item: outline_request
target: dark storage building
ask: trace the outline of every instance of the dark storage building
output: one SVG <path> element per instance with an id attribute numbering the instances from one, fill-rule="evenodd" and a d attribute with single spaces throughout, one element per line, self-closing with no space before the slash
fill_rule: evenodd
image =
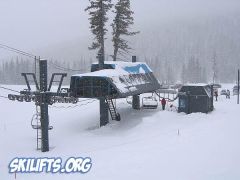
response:
<path id="1" fill-rule="evenodd" d="M 207 113 L 213 111 L 214 107 L 213 106 L 213 86 L 208 85 L 204 84 L 193 84 L 191 85 L 185 85 L 180 89 L 178 97 L 179 97 L 179 103 L 178 112 L 184 112 L 188 114 L 198 112 Z"/>

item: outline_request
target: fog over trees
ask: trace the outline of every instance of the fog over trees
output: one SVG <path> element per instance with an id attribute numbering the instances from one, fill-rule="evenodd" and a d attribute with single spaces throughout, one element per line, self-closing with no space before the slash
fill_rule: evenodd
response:
<path id="1" fill-rule="evenodd" d="M 131 55 L 136 55 L 139 61 L 146 61 L 150 66 L 161 82 L 167 83 L 184 82 L 213 82 L 213 69 L 217 72 L 215 82 L 235 82 L 236 78 L 236 71 L 240 66 L 240 3 L 236 0 L 213 0 L 210 2 L 206 0 L 183 0 L 181 3 L 175 0 L 168 1 L 164 0 L 152 0 L 146 1 L 132 0 L 132 6 L 134 13 L 135 24 L 133 28 L 139 30 L 141 33 L 134 37 L 129 37 L 130 45 L 133 49 L 125 59 L 127 61 L 131 61 Z M 61 19 L 63 24 L 67 21 L 69 16 L 69 21 L 74 22 L 72 26 L 66 26 L 67 33 L 57 25 L 59 36 L 42 31 L 25 34 L 22 29 L 22 33 L 11 34 L 15 24 L 24 29 L 29 29 L 31 25 L 27 24 L 19 25 L 17 21 L 13 23 L 14 18 L 3 24 L 1 32 L 3 36 L 1 42 L 27 51 L 41 56 L 45 58 L 58 60 L 61 65 L 66 64 L 70 65 L 77 61 L 79 65 L 84 64 L 84 72 L 90 70 L 90 65 L 92 61 L 97 61 L 95 52 L 88 51 L 88 47 L 92 39 L 92 36 L 89 29 L 89 24 L 87 14 L 84 10 L 87 6 L 88 1 L 81 2 L 77 0 L 68 4 L 68 1 L 61 0 L 60 5 L 69 4 L 66 8 L 70 12 L 70 16 L 66 12 L 63 18 L 59 17 L 54 17 Z M 4 81 L 2 77 L 7 74 L 6 63 L 18 64 L 21 59 L 26 61 L 25 57 L 19 56 L 17 61 L 16 55 L 3 53 L 0 49 L 0 83 L 10 83 L 10 81 Z M 111 28 L 110 24 L 115 16 L 109 14 L 109 23 L 106 28 L 108 29 L 107 40 L 105 45 L 106 53 L 105 60 L 112 60 L 113 45 L 111 41 Z M 47 17 L 53 18 L 49 12 L 46 12 L 44 16 L 39 16 L 48 22 Z M 25 41 L 20 37 L 29 38 L 36 38 L 31 42 Z M 20 71 L 31 69 L 27 63 Z M 51 27 L 48 31 L 51 32 L 55 29 L 50 26 L 46 26 L 46 28 Z M 0 21 L 4 21 L 7 17 L 2 17 L 3 10 L 1 16 Z M 214 57 L 216 59 L 214 64 L 213 62 Z M 43 38 L 45 42 L 39 40 Z M 41 38 L 37 38 L 38 34 Z"/>
<path id="2" fill-rule="evenodd" d="M 206 68 L 207 78 L 208 81 L 212 81 L 213 73 L 212 65 L 214 56 L 216 56 L 216 70 L 218 73 L 216 81 L 227 82 L 233 82 L 236 78 L 236 74 L 235 74 L 237 67 L 240 67 L 240 36 L 239 32 L 240 28 L 240 19 L 238 15 L 235 17 L 217 17 L 207 21 L 192 21 L 177 23 L 168 28 L 169 29 L 161 30 L 159 26 L 156 30 L 152 30 L 151 37 L 143 33 L 142 37 L 144 41 L 137 44 L 139 52 L 138 54 L 142 53 L 148 59 L 159 59 L 164 65 L 165 61 L 172 68 L 176 78 L 180 81 L 181 71 L 181 67 L 188 64 L 192 57 L 194 57 L 198 59 L 201 66 Z M 157 71 L 156 66 L 153 66 L 154 70 Z M 150 44 L 150 46 L 146 46 L 146 44 Z"/>

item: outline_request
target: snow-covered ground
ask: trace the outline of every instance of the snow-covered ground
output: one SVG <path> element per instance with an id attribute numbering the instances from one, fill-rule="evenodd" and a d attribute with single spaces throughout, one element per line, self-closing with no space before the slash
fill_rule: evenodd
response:
<path id="1" fill-rule="evenodd" d="M 71 157 L 91 157 L 93 162 L 92 169 L 86 175 L 78 174 L 17 174 L 17 179 L 24 180 L 31 179 L 70 179 L 75 180 L 84 179 L 110 180 L 147 179 L 180 180 L 240 180 L 240 105 L 236 105 L 236 97 L 231 97 L 230 101 L 224 97 L 220 97 L 218 102 L 215 103 L 215 111 L 208 114 L 203 114 L 199 113 L 187 115 L 183 114 L 179 114 L 173 111 L 161 111 L 160 107 L 156 110 L 132 110 L 125 100 L 118 100 L 117 105 L 122 118 L 122 122 L 111 122 L 108 126 L 101 128 L 98 127 L 99 121 L 99 109 L 97 101 L 87 105 L 64 109 L 60 108 L 50 108 L 49 112 L 50 118 L 50 123 L 54 128 L 50 133 L 50 142 L 51 150 L 47 153 L 42 153 L 36 150 L 36 131 L 32 129 L 30 124 L 35 108 L 33 103 L 26 103 L 12 102 L 6 99 L 0 99 L 0 180 L 10 180 L 15 178 L 13 174 L 8 174 L 8 165 L 11 160 L 16 157 L 60 157 L 64 159 Z M 7 91 L 0 89 L 0 95 L 7 95 Z M 224 88 L 232 89 L 233 85 L 226 85 Z M 21 89 L 21 87 L 15 86 L 7 86 L 16 89 Z"/>

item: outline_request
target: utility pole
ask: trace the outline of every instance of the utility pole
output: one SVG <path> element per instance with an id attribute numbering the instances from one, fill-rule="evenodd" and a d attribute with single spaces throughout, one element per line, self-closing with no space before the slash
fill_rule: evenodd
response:
<path id="1" fill-rule="evenodd" d="M 107 125 L 109 123 L 109 119 L 108 106 L 104 97 L 100 97 L 99 99 L 100 103 L 100 127 Z M 104 68 L 104 56 L 101 54 L 98 55 L 99 63 L 99 70 L 105 69 Z"/>
<path id="2" fill-rule="evenodd" d="M 132 98 L 132 108 L 136 110 L 140 110 L 140 95 L 134 95 Z M 136 56 L 132 56 L 132 61 L 133 63 L 137 62 L 137 60 Z"/>
<path id="3" fill-rule="evenodd" d="M 239 104 L 239 100 L 240 86 L 240 70 L 238 68 L 238 93 L 237 104 Z"/>

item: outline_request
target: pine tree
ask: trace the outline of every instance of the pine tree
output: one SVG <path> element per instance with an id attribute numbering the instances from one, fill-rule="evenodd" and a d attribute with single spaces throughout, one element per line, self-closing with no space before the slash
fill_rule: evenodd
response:
<path id="1" fill-rule="evenodd" d="M 204 68 L 206 67 L 202 68 L 201 77 L 203 83 L 207 83 L 207 79 L 206 68 Z"/>
<path id="2" fill-rule="evenodd" d="M 117 4 L 115 6 L 115 10 L 114 12 L 116 15 L 111 25 L 113 29 L 113 40 L 112 38 L 114 50 L 113 56 L 113 60 L 116 61 L 118 53 L 122 55 L 129 52 L 132 48 L 128 45 L 128 41 L 122 38 L 122 36 L 133 36 L 140 32 L 131 32 L 129 31 L 129 27 L 134 24 L 133 11 L 131 11 L 130 4 L 130 0 L 118 0 Z"/>
<path id="3" fill-rule="evenodd" d="M 91 31 L 95 37 L 91 47 L 89 47 L 90 50 L 94 50 L 98 49 L 98 54 L 102 54 L 100 55 L 104 57 L 105 53 L 104 46 L 105 37 L 107 30 L 105 26 L 108 20 L 107 15 L 106 17 L 108 11 L 112 8 L 111 0 L 89 0 L 90 4 L 85 10 L 86 11 L 88 11 L 90 16 L 89 21 L 90 19 L 90 25 Z"/>
<path id="4" fill-rule="evenodd" d="M 184 85 L 187 81 L 187 70 L 185 64 L 183 64 L 182 69 L 181 76 L 182 82 Z"/>
<path id="5" fill-rule="evenodd" d="M 218 79 L 218 75 L 217 60 L 217 56 L 216 52 L 214 52 L 213 59 L 212 58 L 212 63 L 213 77 L 213 83 L 216 83 L 217 77 Z"/>
<path id="6" fill-rule="evenodd" d="M 196 74 L 195 69 L 195 57 L 193 56 L 191 56 L 188 62 L 187 73 L 187 79 L 189 83 L 195 83 L 195 78 L 196 80 L 195 76 L 196 78 L 195 72 Z"/>
<path id="7" fill-rule="evenodd" d="M 202 71 L 199 61 L 199 59 L 196 59 L 195 66 L 195 70 L 196 78 L 195 76 L 196 80 L 195 78 L 195 83 L 201 83 L 201 71 Z"/>

